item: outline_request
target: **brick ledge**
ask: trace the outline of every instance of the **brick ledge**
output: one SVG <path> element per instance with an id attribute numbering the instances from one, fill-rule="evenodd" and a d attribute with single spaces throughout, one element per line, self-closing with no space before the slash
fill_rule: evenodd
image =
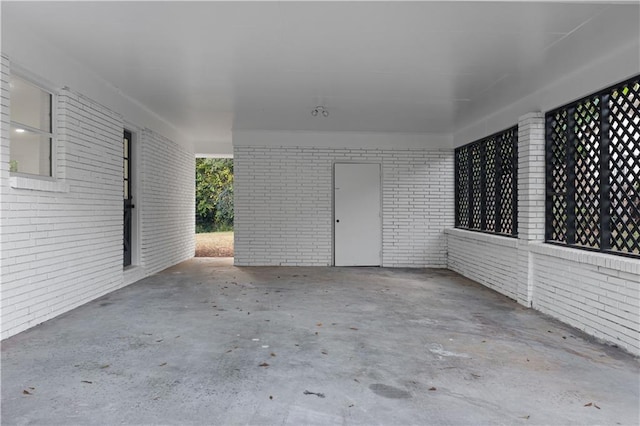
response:
<path id="1" fill-rule="evenodd" d="M 499 235 L 495 235 L 461 229 L 455 228 L 449 228 L 444 230 L 446 234 L 458 237 L 501 246 L 512 248 L 518 248 L 518 239 Z"/>

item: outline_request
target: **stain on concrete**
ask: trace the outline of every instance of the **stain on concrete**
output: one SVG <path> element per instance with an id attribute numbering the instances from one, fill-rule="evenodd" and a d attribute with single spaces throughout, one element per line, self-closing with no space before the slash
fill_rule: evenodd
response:
<path id="1" fill-rule="evenodd" d="M 393 399 L 406 399 L 411 398 L 411 394 L 408 392 L 399 388 L 379 383 L 369 385 L 370 390 L 371 390 L 376 394 L 383 397 Z"/>

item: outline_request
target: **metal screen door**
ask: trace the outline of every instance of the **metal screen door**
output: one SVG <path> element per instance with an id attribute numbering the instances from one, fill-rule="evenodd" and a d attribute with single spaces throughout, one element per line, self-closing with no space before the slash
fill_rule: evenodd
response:
<path id="1" fill-rule="evenodd" d="M 124 266 L 131 265 L 132 259 L 132 225 L 131 227 L 132 210 L 134 206 L 132 202 L 133 199 L 131 191 L 131 132 L 125 130 L 123 140 L 123 183 L 124 205 L 124 212 L 123 247 L 123 262 Z"/>

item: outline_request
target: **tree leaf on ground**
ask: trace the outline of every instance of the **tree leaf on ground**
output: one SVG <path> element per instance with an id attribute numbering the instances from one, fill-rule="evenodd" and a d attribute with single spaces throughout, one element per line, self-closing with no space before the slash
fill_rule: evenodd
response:
<path id="1" fill-rule="evenodd" d="M 160 366 L 163 367 L 161 366 L 166 366 L 167 364 L 167 362 L 165 362 L 158 365 Z"/>
<path id="2" fill-rule="evenodd" d="M 101 369 L 105 369 L 110 367 L 110 364 L 106 364 L 104 365 L 103 365 L 99 368 Z"/>
<path id="3" fill-rule="evenodd" d="M 358 328 L 354 327 L 350 327 L 351 330 L 360 330 Z"/>
<path id="4" fill-rule="evenodd" d="M 436 387 L 432 387 L 427 390 L 431 391 L 435 391 L 438 389 Z"/>
<path id="5" fill-rule="evenodd" d="M 92 381 L 82 380 L 81 382 L 83 383 L 92 384 L 94 383 Z"/>
<path id="6" fill-rule="evenodd" d="M 32 393 L 27 390 L 23 390 L 23 391 L 22 393 L 26 395 L 33 395 Z"/>
<path id="7" fill-rule="evenodd" d="M 261 367 L 268 367 L 269 365 L 268 363 L 264 362 L 258 365 Z"/>

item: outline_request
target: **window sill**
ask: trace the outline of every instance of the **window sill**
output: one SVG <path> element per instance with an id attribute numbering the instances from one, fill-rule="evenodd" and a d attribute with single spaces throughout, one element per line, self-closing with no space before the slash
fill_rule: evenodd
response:
<path id="1" fill-rule="evenodd" d="M 46 192 L 65 193 L 69 193 L 69 186 L 67 183 L 59 181 L 19 176 L 10 176 L 10 186 L 15 189 L 39 191 Z"/>

